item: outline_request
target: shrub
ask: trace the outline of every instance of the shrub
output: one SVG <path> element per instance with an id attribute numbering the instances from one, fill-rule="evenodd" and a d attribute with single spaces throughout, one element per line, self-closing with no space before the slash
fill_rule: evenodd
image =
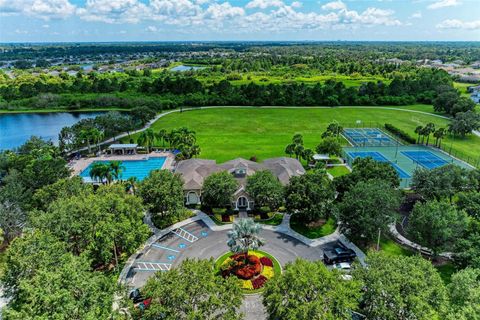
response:
<path id="1" fill-rule="evenodd" d="M 216 215 L 225 215 L 227 213 L 227 209 L 225 208 L 213 208 L 212 211 L 213 214 Z"/>
<path id="2" fill-rule="evenodd" d="M 384 126 L 386 130 L 402 140 L 411 144 L 415 144 L 416 143 L 416 139 L 413 137 L 412 137 L 407 133 L 391 124 L 387 123 Z"/>

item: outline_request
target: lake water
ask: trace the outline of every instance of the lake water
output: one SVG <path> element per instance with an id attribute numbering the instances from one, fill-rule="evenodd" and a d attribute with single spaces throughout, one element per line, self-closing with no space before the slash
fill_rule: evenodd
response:
<path id="1" fill-rule="evenodd" d="M 179 71 L 181 72 L 193 70 L 193 71 L 197 70 L 204 69 L 204 67 L 194 66 L 190 66 L 180 65 L 175 67 L 169 70 L 174 71 Z"/>
<path id="2" fill-rule="evenodd" d="M 62 128 L 66 126 L 71 126 L 82 119 L 96 117 L 104 112 L 74 113 L 61 112 L 59 113 L 32 113 L 10 114 L 0 114 L 0 150 L 5 149 L 12 149 L 21 145 L 33 135 L 58 143 L 58 135 Z"/>

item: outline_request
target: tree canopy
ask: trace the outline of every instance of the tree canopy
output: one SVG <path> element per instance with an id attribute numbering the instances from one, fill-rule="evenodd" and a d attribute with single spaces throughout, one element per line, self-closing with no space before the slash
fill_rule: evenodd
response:
<path id="1" fill-rule="evenodd" d="M 358 300 L 361 296 L 361 283 L 356 280 L 346 281 L 338 271 L 329 271 L 321 261 L 312 262 L 301 259 L 298 259 L 294 262 L 286 265 L 284 271 L 279 277 L 267 282 L 263 296 L 263 304 L 265 305 L 269 319 L 347 319 L 351 318 L 351 311 L 356 310 L 358 305 Z"/>
<path id="2" fill-rule="evenodd" d="M 246 191 L 253 199 L 256 207 L 268 207 L 272 209 L 276 209 L 282 204 L 283 200 L 283 187 L 278 178 L 274 176 L 271 172 L 267 170 L 258 171 L 254 174 L 247 177 L 247 182 Z"/>
<path id="3" fill-rule="evenodd" d="M 380 320 L 417 319 L 421 320 L 442 319 L 442 315 L 448 310 L 448 299 L 444 283 L 430 261 L 426 260 L 419 256 L 406 257 L 402 256 L 390 256 L 386 254 L 370 252 L 367 257 L 368 268 L 358 268 L 354 270 L 353 277 L 362 281 L 364 286 L 360 305 L 362 306 L 361 314 L 366 315 L 368 319 Z"/>
<path id="4" fill-rule="evenodd" d="M 286 207 L 289 212 L 298 216 L 307 222 L 326 217 L 330 214 L 331 206 L 335 196 L 335 191 L 333 186 L 325 171 L 323 170 L 314 170 L 300 176 L 295 176 L 290 179 L 289 183 L 285 188 Z"/>
<path id="5" fill-rule="evenodd" d="M 196 260 L 186 259 L 177 267 L 166 272 L 158 272 L 148 280 L 142 292 L 145 297 L 151 298 L 152 302 L 148 309 L 144 311 L 141 317 L 147 320 L 152 319 L 222 319 L 233 320 L 242 318 L 237 309 L 241 304 L 243 297 L 240 288 L 233 278 L 224 278 L 213 274 L 213 260 Z M 135 315 L 139 310 L 132 310 Z"/>
<path id="6" fill-rule="evenodd" d="M 214 173 L 206 178 L 204 181 L 202 189 L 202 204 L 208 208 L 222 208 L 230 206 L 233 199 L 233 195 L 238 187 L 238 183 L 230 173 L 226 171 L 222 171 L 220 172 Z"/>
<path id="7" fill-rule="evenodd" d="M 366 244 L 371 243 L 377 239 L 379 230 L 384 232 L 388 231 L 388 226 L 395 221 L 400 203 L 400 196 L 397 190 L 393 189 L 387 182 L 383 181 L 370 180 L 366 182 L 359 182 L 350 190 L 346 192 L 341 202 L 337 205 L 338 211 L 338 218 L 340 222 L 340 229 L 349 239 L 356 240 Z"/>

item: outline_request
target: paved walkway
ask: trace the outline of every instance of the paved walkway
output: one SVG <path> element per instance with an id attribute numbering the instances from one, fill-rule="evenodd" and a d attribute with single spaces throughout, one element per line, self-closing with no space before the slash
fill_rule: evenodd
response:
<path id="1" fill-rule="evenodd" d="M 430 256 L 433 254 L 431 249 L 422 246 L 406 238 L 398 232 L 397 227 L 396 229 L 396 224 L 392 224 L 388 227 L 390 232 L 395 238 L 395 239 L 398 243 L 411 249 L 414 251 L 419 252 L 425 255 Z M 443 252 L 438 255 L 445 258 L 450 259 L 455 255 L 451 252 Z"/>

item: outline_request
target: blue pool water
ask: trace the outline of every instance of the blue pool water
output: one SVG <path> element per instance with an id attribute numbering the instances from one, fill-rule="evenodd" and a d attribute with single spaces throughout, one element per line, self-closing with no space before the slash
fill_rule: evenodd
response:
<path id="1" fill-rule="evenodd" d="M 161 169 L 165 163 L 166 157 L 153 157 L 143 160 L 128 160 L 122 161 L 122 166 L 124 166 L 124 170 L 122 171 L 121 178 L 122 180 L 126 180 L 131 177 L 136 177 L 140 181 L 147 177 L 151 171 Z M 80 175 L 86 181 L 91 181 L 90 175 L 90 171 L 92 164 L 91 164 L 81 172 Z M 100 162 L 108 163 L 110 161 L 105 161 L 95 161 Z"/>

